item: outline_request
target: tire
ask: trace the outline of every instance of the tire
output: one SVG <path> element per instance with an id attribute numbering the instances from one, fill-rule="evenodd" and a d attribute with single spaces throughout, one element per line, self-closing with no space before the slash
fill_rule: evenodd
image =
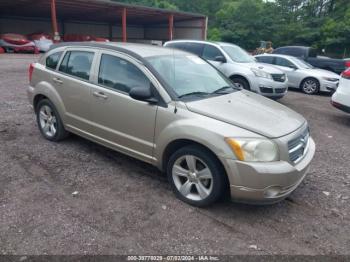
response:
<path id="1" fill-rule="evenodd" d="M 234 84 L 236 84 L 241 88 L 246 90 L 250 90 L 250 86 L 247 80 L 241 77 L 232 77 L 231 80 Z"/>
<path id="2" fill-rule="evenodd" d="M 167 165 L 167 173 L 168 179 L 175 194 L 179 199 L 191 205 L 199 207 L 206 207 L 216 202 L 225 195 L 228 184 L 226 174 L 221 164 L 213 154 L 204 148 L 194 145 L 179 149 L 171 156 Z"/>
<path id="3" fill-rule="evenodd" d="M 320 89 L 320 84 L 318 80 L 314 78 L 307 78 L 303 80 L 301 84 L 301 89 L 305 94 L 312 95 L 319 93 Z"/>
<path id="4" fill-rule="evenodd" d="M 50 141 L 57 142 L 67 137 L 69 133 L 64 129 L 64 126 L 57 110 L 50 100 L 46 99 L 42 99 L 36 106 L 36 115 L 38 127 L 40 131 L 44 138 Z"/>

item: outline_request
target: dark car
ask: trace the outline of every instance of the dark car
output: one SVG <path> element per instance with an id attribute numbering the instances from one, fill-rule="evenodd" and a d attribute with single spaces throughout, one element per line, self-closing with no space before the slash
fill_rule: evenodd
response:
<path id="1" fill-rule="evenodd" d="M 318 56 L 317 50 L 311 47 L 301 46 L 285 46 L 287 47 L 282 47 L 275 49 L 273 53 L 276 54 L 288 55 L 300 58 L 304 60 L 315 67 L 335 72 L 335 73 L 340 74 L 348 67 L 350 67 L 350 61 L 346 61 L 342 59 L 336 59 L 330 58 L 323 56 Z"/>

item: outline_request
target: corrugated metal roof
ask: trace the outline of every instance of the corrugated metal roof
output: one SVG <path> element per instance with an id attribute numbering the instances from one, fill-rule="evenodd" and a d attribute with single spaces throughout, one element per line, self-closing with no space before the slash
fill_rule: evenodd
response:
<path id="1" fill-rule="evenodd" d="M 166 22 L 169 14 L 174 14 L 175 21 L 182 21 L 205 18 L 206 16 L 199 14 L 147 7 L 136 5 L 126 4 L 109 0 L 56 0 L 57 17 L 61 20 L 78 20 L 104 22 L 119 23 L 123 8 L 127 8 L 128 22 L 130 24 L 154 24 L 164 22 Z M 51 15 L 50 10 L 51 0 L 38 0 L 34 1 L 30 0 L 14 0 L 8 1 L 0 0 L 0 16 L 12 16 L 25 17 L 46 18 L 50 18 Z"/>

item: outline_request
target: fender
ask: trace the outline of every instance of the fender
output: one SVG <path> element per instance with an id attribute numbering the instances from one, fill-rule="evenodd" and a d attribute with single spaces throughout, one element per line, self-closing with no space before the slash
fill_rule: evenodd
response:
<path id="1" fill-rule="evenodd" d="M 39 95 L 42 95 L 46 97 L 53 103 L 59 114 L 64 123 L 65 122 L 66 114 L 66 109 L 63 101 L 59 94 L 55 89 L 49 82 L 45 81 L 40 81 L 35 85 L 33 96 L 33 102 L 35 101 L 35 97 Z"/>

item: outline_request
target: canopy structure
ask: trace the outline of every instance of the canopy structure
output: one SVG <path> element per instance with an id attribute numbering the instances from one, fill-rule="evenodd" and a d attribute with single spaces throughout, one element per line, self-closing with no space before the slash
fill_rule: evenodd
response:
<path id="1" fill-rule="evenodd" d="M 203 15 L 176 11 L 125 4 L 109 0 L 13 0 L 9 1 L 0 1 L 0 33 L 10 32 L 12 29 L 14 33 L 25 33 L 19 31 L 37 31 L 43 28 L 46 32 L 48 26 L 47 22 L 50 22 L 50 29 L 57 38 L 67 33 L 90 33 L 95 34 L 100 37 L 106 37 L 112 40 L 121 40 L 125 42 L 129 39 L 134 40 L 159 40 L 164 41 L 178 38 L 206 39 L 207 27 L 207 17 Z"/>

